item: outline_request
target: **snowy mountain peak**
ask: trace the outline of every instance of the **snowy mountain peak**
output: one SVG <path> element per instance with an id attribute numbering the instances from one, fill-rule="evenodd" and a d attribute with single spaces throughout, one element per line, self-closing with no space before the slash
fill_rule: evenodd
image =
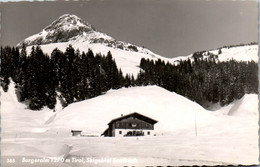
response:
<path id="1" fill-rule="evenodd" d="M 27 46 L 34 45 L 39 45 L 52 43 L 67 42 L 73 40 L 74 40 L 79 37 L 77 36 L 82 36 L 83 34 L 90 33 L 95 31 L 95 28 L 90 24 L 85 22 L 81 19 L 75 15 L 67 14 L 65 14 L 60 17 L 45 28 L 39 33 L 29 37 L 19 43 L 18 46 L 21 47 L 23 43 Z"/>
<path id="2" fill-rule="evenodd" d="M 60 30 L 67 30 L 69 31 L 75 29 L 81 29 L 85 31 L 86 32 L 93 30 L 95 30 L 93 26 L 88 23 L 85 22 L 81 19 L 75 15 L 68 14 L 64 14 L 52 23 L 52 24 L 48 26 L 44 29 L 45 31 Z"/>
<path id="3" fill-rule="evenodd" d="M 75 15 L 68 14 L 64 14 L 45 28 L 39 33 L 31 36 L 20 42 L 17 46 L 20 47 L 24 44 L 26 46 L 39 45 L 63 43 L 67 43 L 74 46 L 78 44 L 100 44 L 107 47 L 116 49 L 121 50 L 137 52 L 151 55 L 152 57 L 156 57 L 154 53 L 147 49 L 146 48 L 137 46 L 126 42 L 118 41 L 104 33 L 98 32 L 91 24 L 87 23 Z"/>

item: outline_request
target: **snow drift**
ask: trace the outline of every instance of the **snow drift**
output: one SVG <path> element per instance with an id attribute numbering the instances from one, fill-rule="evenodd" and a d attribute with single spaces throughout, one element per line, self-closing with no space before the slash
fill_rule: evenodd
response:
<path id="1" fill-rule="evenodd" d="M 170 92 L 157 86 L 148 86 L 146 87 L 123 88 L 119 90 L 111 90 L 104 95 L 95 98 L 72 104 L 67 107 L 56 115 L 56 118 L 48 125 L 51 127 L 56 127 L 68 129 L 83 129 L 92 133 L 97 133 L 101 134 L 107 127 L 107 124 L 113 119 L 121 116 L 121 114 L 125 115 L 131 113 L 136 112 L 149 117 L 158 121 L 155 125 L 155 131 L 162 133 L 169 131 L 175 131 L 186 128 L 194 129 L 195 121 L 198 125 L 196 126 L 204 126 L 218 120 L 218 116 L 207 111 L 199 105 L 175 93 Z"/>
<path id="2" fill-rule="evenodd" d="M 250 115 L 257 116 L 258 114 L 258 96 L 255 94 L 248 94 L 244 96 L 244 97 L 237 101 L 233 104 L 231 109 L 229 110 L 228 115 L 233 116 L 252 116 Z"/>
<path id="3" fill-rule="evenodd" d="M 243 117 L 253 117 L 258 118 L 259 113 L 258 110 L 258 95 L 254 94 L 246 94 L 240 99 L 235 101 L 228 105 L 223 107 L 215 112 L 230 116 Z"/>

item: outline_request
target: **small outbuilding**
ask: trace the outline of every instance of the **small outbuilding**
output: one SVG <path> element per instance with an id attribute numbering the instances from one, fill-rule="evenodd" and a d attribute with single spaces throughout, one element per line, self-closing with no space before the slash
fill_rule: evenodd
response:
<path id="1" fill-rule="evenodd" d="M 155 125 L 158 121 L 155 120 L 146 116 L 142 115 L 138 113 L 135 112 L 130 114 L 116 118 L 112 120 L 108 123 L 108 128 L 104 131 L 102 135 L 106 137 L 131 136 L 154 136 L 154 123 Z"/>
<path id="2" fill-rule="evenodd" d="M 81 136 L 81 134 L 82 130 L 71 130 L 72 136 Z"/>

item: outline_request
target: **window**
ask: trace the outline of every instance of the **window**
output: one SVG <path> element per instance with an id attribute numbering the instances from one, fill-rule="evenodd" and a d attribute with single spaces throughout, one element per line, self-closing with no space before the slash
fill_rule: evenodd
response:
<path id="1" fill-rule="evenodd" d="M 149 132 L 148 130 L 147 135 L 150 135 L 150 131 Z"/>
<path id="2" fill-rule="evenodd" d="M 122 134 L 122 131 L 119 131 L 119 134 Z"/>

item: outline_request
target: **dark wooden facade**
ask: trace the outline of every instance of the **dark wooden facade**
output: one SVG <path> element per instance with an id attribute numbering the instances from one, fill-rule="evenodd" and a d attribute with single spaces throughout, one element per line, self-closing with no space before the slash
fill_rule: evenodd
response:
<path id="1" fill-rule="evenodd" d="M 107 136 L 116 136 L 116 129 L 127 130 L 130 132 L 130 136 L 131 134 L 141 135 L 140 132 L 143 133 L 143 131 L 147 131 L 149 135 L 151 133 L 148 131 L 153 131 L 154 129 L 154 124 L 158 122 L 158 121 L 155 120 L 140 114 L 135 112 L 135 113 L 130 114 L 114 119 L 109 123 L 108 124 L 109 127 L 108 128 L 102 135 Z M 120 131 L 119 132 L 120 134 Z"/>

